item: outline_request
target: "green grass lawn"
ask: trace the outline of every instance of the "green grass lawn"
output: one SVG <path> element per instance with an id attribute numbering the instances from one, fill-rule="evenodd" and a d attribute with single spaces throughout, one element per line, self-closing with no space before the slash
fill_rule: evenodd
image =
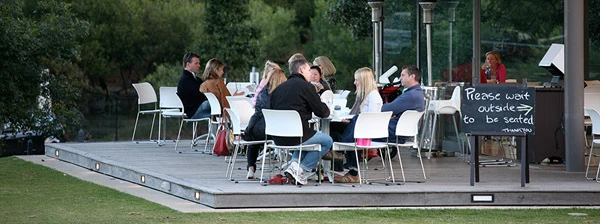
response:
<path id="1" fill-rule="evenodd" d="M 46 167 L 22 160 L 15 157 L 0 158 L 0 223 L 7 223 L 600 223 L 600 210 L 576 208 L 568 209 L 386 209 L 319 211 L 233 212 L 182 213 L 149 201 L 72 177 Z M 587 216 L 572 216 L 568 213 L 585 213 Z"/>

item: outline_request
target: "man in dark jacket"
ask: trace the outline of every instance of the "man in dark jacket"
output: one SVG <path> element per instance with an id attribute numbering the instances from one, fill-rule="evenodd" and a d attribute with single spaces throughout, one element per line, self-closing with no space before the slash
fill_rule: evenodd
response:
<path id="1" fill-rule="evenodd" d="M 177 93 L 183 104 L 185 112 L 188 118 L 192 118 L 196 119 L 201 118 L 205 118 L 210 116 L 210 106 L 205 95 L 199 90 L 199 88 L 203 81 L 201 78 L 196 76 L 199 70 L 200 64 L 199 56 L 193 52 L 189 52 L 184 55 L 183 62 L 184 69 L 178 82 Z"/>
<path id="2" fill-rule="evenodd" d="M 294 152 L 291 160 L 291 164 L 285 172 L 289 179 L 294 179 L 297 183 L 305 185 L 307 182 L 307 177 L 311 170 L 316 167 L 318 162 L 323 155 L 329 151 L 333 143 L 332 139 L 329 135 L 316 131 L 308 125 L 308 121 L 312 119 L 313 113 L 319 117 L 327 117 L 331 114 L 327 105 L 321 101 L 319 96 L 316 92 L 314 86 L 309 83 L 311 75 L 309 63 L 304 59 L 297 59 L 290 62 L 291 74 L 287 80 L 274 90 L 271 97 L 271 108 L 278 110 L 296 110 L 299 114 L 301 118 L 303 129 L 303 135 L 302 139 L 283 137 L 274 137 L 275 144 L 290 146 L 299 144 L 301 140 L 303 144 L 321 144 L 321 153 L 315 151 L 303 152 L 301 157 L 303 161 L 298 161 L 299 155 L 298 151 Z"/>

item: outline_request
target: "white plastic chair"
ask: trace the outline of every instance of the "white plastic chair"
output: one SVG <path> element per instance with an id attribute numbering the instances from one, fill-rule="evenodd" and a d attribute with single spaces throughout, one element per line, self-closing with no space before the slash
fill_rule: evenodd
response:
<path id="1" fill-rule="evenodd" d="M 388 170 L 389 174 L 387 180 L 391 179 L 392 182 L 395 182 L 391 160 L 389 152 L 388 142 L 373 142 L 369 145 L 357 145 L 357 139 L 369 139 L 388 138 L 388 125 L 392 114 L 391 110 L 386 112 L 364 112 L 359 114 L 355 125 L 354 134 L 355 141 L 351 143 L 338 142 L 334 142 L 332 149 L 334 151 L 354 151 L 356 156 L 356 163 L 358 167 L 359 182 L 360 186 L 363 182 L 367 183 L 366 172 L 368 168 L 367 161 L 364 161 L 364 168 L 360 168 L 359 158 L 358 150 L 378 149 L 382 156 L 381 149 L 383 148 L 387 149 L 387 159 L 382 159 L 384 170 L 386 166 L 386 160 L 388 160 L 389 168 Z M 333 177 L 329 179 L 334 183 Z M 364 175 L 360 173 L 364 171 Z"/>
<path id="2" fill-rule="evenodd" d="M 161 136 L 161 121 L 164 117 L 164 126 L 163 130 L 164 130 L 162 143 L 158 143 L 160 147 L 166 143 L 166 133 L 167 119 L 170 118 L 182 119 L 185 118 L 185 114 L 183 111 L 183 105 L 177 94 L 177 87 L 160 87 L 159 90 L 160 101 L 159 104 L 161 109 L 166 111 L 161 112 L 161 120 L 159 120 L 159 136 Z"/>
<path id="3" fill-rule="evenodd" d="M 253 88 L 253 84 L 249 82 L 229 82 L 226 84 L 226 88 L 230 91 L 231 95 L 237 91 L 243 91 L 246 93 L 250 93 L 254 91 Z"/>
<path id="4" fill-rule="evenodd" d="M 179 140 L 180 142 L 181 135 L 181 131 L 184 123 L 187 123 L 191 122 L 192 124 L 192 136 L 190 145 L 190 149 L 192 149 L 195 145 L 197 138 L 198 128 L 197 130 L 198 123 L 202 121 L 207 121 L 208 131 L 207 133 L 210 133 L 211 129 L 210 130 L 211 126 L 210 124 L 211 118 L 210 116 L 205 118 L 199 118 L 195 119 L 189 118 L 191 116 L 186 114 L 185 118 L 182 119 L 180 125 L 174 150 L 177 151 Z M 204 135 L 208 138 L 208 134 Z"/>
<path id="5" fill-rule="evenodd" d="M 132 84 L 136 91 L 138 96 L 138 111 L 137 115 L 132 136 L 132 142 L 139 143 L 139 141 L 135 141 L 135 135 L 139 119 L 140 114 L 149 114 L 153 115 L 152 124 L 149 137 L 149 142 L 155 143 L 157 141 L 152 139 L 153 128 L 155 121 L 156 115 L 160 115 L 161 110 L 157 106 L 158 101 L 156 94 L 151 84 L 147 82 L 141 83 L 134 83 Z M 153 109 L 141 110 L 143 104 L 153 104 Z"/>
<path id="6" fill-rule="evenodd" d="M 347 98 L 350 93 L 350 91 L 348 90 L 344 90 L 340 93 L 340 97 L 343 99 L 347 99 Z"/>
<path id="7" fill-rule="evenodd" d="M 600 135 L 600 114 L 596 109 L 588 108 L 584 108 L 590 117 L 592 121 L 592 142 L 590 148 L 590 150 L 588 156 L 588 160 L 585 175 L 586 179 L 595 179 L 593 178 L 588 176 L 589 174 L 589 170 L 592 158 L 595 157 L 600 157 L 600 153 L 598 153 L 594 154 L 593 150 L 594 146 L 594 144 L 600 144 L 600 139 L 596 139 L 595 137 L 596 135 Z M 600 171 L 600 162 L 598 165 L 598 169 L 596 173 L 595 180 L 600 183 L 600 180 L 598 179 Z"/>
<path id="8" fill-rule="evenodd" d="M 245 147 L 250 145 L 269 144 L 273 142 L 269 140 L 247 141 L 243 140 L 241 136 L 242 130 L 240 124 L 240 119 L 236 111 L 229 108 L 225 108 L 225 110 L 229 115 L 232 126 L 232 129 L 234 137 L 234 143 L 235 147 L 232 155 L 229 160 L 228 167 L 226 174 L 226 179 L 232 182 L 241 182 L 232 178 L 233 175 L 233 171 L 235 167 L 235 163 L 241 147 Z"/>
<path id="9" fill-rule="evenodd" d="M 334 98 L 334 95 L 332 91 L 330 90 L 326 90 L 320 95 L 321 101 L 327 103 L 328 105 L 332 103 Z"/>
<path id="10" fill-rule="evenodd" d="M 177 151 L 178 143 L 180 139 L 181 130 L 182 130 L 183 123 L 191 122 L 193 123 L 192 128 L 192 141 L 189 148 L 192 148 L 196 145 L 196 142 L 200 139 L 205 138 L 205 147 L 203 153 L 213 154 L 212 152 L 208 147 L 209 142 L 210 138 L 215 139 L 215 135 L 213 133 L 213 126 L 218 125 L 220 120 L 221 112 L 221 108 L 219 103 L 215 95 L 211 93 L 204 93 L 210 105 L 211 111 L 211 117 L 205 118 L 193 119 L 185 117 L 181 122 L 177 139 L 175 146 L 175 150 Z M 196 137 L 197 133 L 197 126 L 200 121 L 207 121 L 208 130 L 206 134 Z M 212 117 L 216 117 L 214 121 Z"/>
<path id="11" fill-rule="evenodd" d="M 208 148 L 209 142 L 210 144 L 210 139 L 211 137 L 214 141 L 215 139 L 215 134 L 212 132 L 217 129 L 212 127 L 216 127 L 219 123 L 221 118 L 222 109 L 218 100 L 214 94 L 209 92 L 205 92 L 207 93 L 204 93 L 210 105 L 211 111 L 211 117 L 213 117 L 214 118 L 209 120 L 208 129 L 206 136 L 205 146 L 204 153 L 207 153 L 212 154 L 212 150 Z M 205 135 L 198 137 L 197 139 L 201 138 Z"/>
<path id="12" fill-rule="evenodd" d="M 419 124 L 424 112 L 419 112 L 415 110 L 408 110 L 403 113 L 399 119 L 397 124 L 395 133 L 396 137 L 396 143 L 389 143 L 390 146 L 395 146 L 397 149 L 398 160 L 400 165 L 402 176 L 403 182 L 406 182 L 403 166 L 401 158 L 400 147 L 406 147 L 417 148 L 417 156 L 419 159 L 422 170 L 423 176 L 423 181 L 418 182 L 425 182 L 426 176 L 422 159 L 421 152 L 420 144 L 418 144 L 417 139 Z M 399 137 L 411 137 L 413 138 L 411 142 L 399 143 Z"/>
<path id="13" fill-rule="evenodd" d="M 281 149 L 289 151 L 299 150 L 300 155 L 298 159 L 302 162 L 302 151 L 316 151 L 321 152 L 321 144 L 314 144 L 304 145 L 303 143 L 306 139 L 302 139 L 303 135 L 303 128 L 300 116 L 296 110 L 282 110 L 262 109 L 263 114 L 265 121 L 265 135 L 268 139 L 268 136 L 287 137 L 295 137 L 299 139 L 298 145 L 292 146 L 284 146 L 278 145 L 273 142 L 269 144 L 265 142 L 263 150 L 263 154 L 265 154 L 269 148 L 277 149 Z M 263 182 L 265 163 L 266 159 L 262 159 L 262 164 L 260 181 Z M 319 177 L 319 185 L 321 180 Z"/>
<path id="14" fill-rule="evenodd" d="M 254 108 L 253 104 L 252 99 L 244 96 L 226 96 L 226 98 L 232 110 L 236 112 L 240 119 L 240 126 L 243 132 L 247 126 L 249 122 L 250 119 L 254 113 Z"/>
<path id="15" fill-rule="evenodd" d="M 458 111 L 459 115 L 458 119 L 462 118 L 461 107 L 461 87 L 457 85 L 453 91 L 451 99 L 447 100 L 431 100 L 427 108 L 427 120 L 429 116 L 433 116 L 433 122 L 430 128 L 429 132 L 431 133 L 429 136 L 431 140 L 430 141 L 428 157 L 430 160 L 432 148 L 435 144 L 434 144 L 436 139 L 437 119 L 439 115 L 452 115 L 454 127 L 459 147 L 463 146 L 461 145 L 458 129 L 454 116 Z"/>

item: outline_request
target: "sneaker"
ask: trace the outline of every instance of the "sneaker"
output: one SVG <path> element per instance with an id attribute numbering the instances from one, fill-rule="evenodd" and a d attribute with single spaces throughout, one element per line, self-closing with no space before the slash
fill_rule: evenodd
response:
<path id="1" fill-rule="evenodd" d="M 286 177 L 292 181 L 292 183 L 296 184 L 305 185 L 307 184 L 307 180 L 308 172 L 303 170 L 299 165 L 297 162 L 292 162 L 288 167 L 284 173 L 285 173 Z"/>
<path id="2" fill-rule="evenodd" d="M 253 166 L 250 166 L 248 170 L 247 177 L 245 178 L 250 179 L 254 179 L 255 169 Z"/>
<path id="3" fill-rule="evenodd" d="M 349 174 L 351 173 L 347 173 L 343 176 L 335 176 L 334 179 L 335 182 L 344 183 L 359 183 L 360 181 L 359 177 L 357 174 L 356 176 Z"/>

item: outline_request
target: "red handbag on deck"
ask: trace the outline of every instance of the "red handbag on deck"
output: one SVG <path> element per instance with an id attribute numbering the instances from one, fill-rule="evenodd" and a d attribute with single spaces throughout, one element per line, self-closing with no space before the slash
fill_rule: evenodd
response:
<path id="1" fill-rule="evenodd" d="M 220 123 L 218 128 L 214 146 L 213 147 L 213 154 L 220 156 L 231 156 L 234 148 L 233 140 L 234 138 L 231 128 L 228 121 L 227 117 L 224 112 Z"/>

